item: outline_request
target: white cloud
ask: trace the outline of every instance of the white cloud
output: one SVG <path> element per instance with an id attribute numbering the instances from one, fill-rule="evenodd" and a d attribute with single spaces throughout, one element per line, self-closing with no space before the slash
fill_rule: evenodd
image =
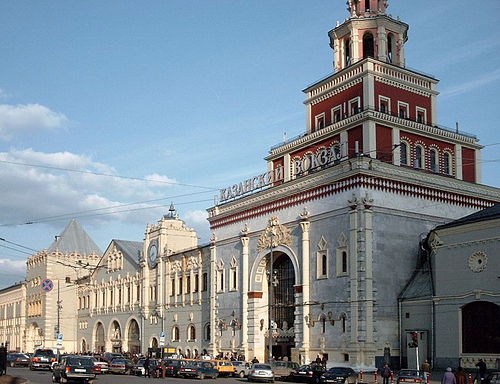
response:
<path id="1" fill-rule="evenodd" d="M 63 114 L 55 112 L 44 106 L 39 104 L 11 105 L 0 105 L 0 138 L 6 140 L 17 134 L 23 134 L 30 133 L 42 130 L 55 130 L 64 127 L 68 121 L 67 117 Z"/>
<path id="2" fill-rule="evenodd" d="M 9 98 L 11 96 L 7 94 L 4 90 L 0 88 L 0 100 Z"/>
<path id="3" fill-rule="evenodd" d="M 500 69 L 497 69 L 478 78 L 474 80 L 468 82 L 462 83 L 458 85 L 447 89 L 440 93 L 441 99 L 449 98 L 457 96 L 471 91 L 481 87 L 487 85 L 500 79 Z"/>
<path id="4" fill-rule="evenodd" d="M 31 149 L 0 152 L 0 161 L 3 161 L 0 171 L 0 179 L 5 181 L 0 189 L 0 224 L 16 224 L 34 221 L 41 219 L 55 220 L 54 225 L 61 226 L 60 222 L 67 220 L 71 217 L 81 218 L 85 217 L 97 224 L 114 220 L 126 223 L 138 223 L 143 224 L 156 217 L 161 217 L 170 203 L 170 198 L 164 195 L 165 190 L 171 188 L 171 184 L 145 182 L 138 179 L 132 179 L 102 176 L 97 173 L 116 175 L 116 171 L 109 165 L 93 161 L 90 157 L 67 152 L 51 153 L 38 152 Z M 173 180 L 165 176 L 156 174 L 149 177 L 159 180 Z M 69 172 L 61 169 L 78 170 L 91 173 Z M 139 204 L 130 204 L 130 202 L 143 202 Z M 56 216 L 64 215 L 63 219 Z M 31 164 L 25 166 L 18 164 Z M 158 200 L 148 202 L 145 200 Z"/>
<path id="5" fill-rule="evenodd" d="M 26 268 L 26 261 L 24 260 L 13 260 L 6 258 L 0 258 L 0 270 L 4 271 L 8 271 L 10 275 L 11 274 L 16 278 L 23 277 L 25 276 Z"/>
<path id="6" fill-rule="evenodd" d="M 205 224 L 207 223 L 208 213 L 207 211 L 199 210 L 193 210 L 195 211 L 190 211 L 185 214 L 186 223 L 187 222 L 194 224 Z"/>
<path id="7" fill-rule="evenodd" d="M 201 243 L 207 243 L 210 237 L 210 233 L 209 224 L 207 220 L 208 216 L 208 212 L 201 210 L 192 210 L 194 211 L 189 211 L 185 213 L 184 218 L 186 223 L 191 227 L 196 230 L 199 239 Z"/>

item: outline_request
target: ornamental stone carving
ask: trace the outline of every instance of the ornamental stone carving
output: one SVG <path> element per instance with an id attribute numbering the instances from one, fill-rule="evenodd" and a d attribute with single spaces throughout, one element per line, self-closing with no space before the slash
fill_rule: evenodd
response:
<path id="1" fill-rule="evenodd" d="M 468 261 L 468 266 L 470 270 L 476 273 L 482 272 L 486 267 L 488 259 L 485 253 L 483 252 L 476 252 L 469 256 Z"/>
<path id="2" fill-rule="evenodd" d="M 291 239 L 290 230 L 286 226 L 279 224 L 278 218 L 275 216 L 269 220 L 268 225 L 264 231 L 259 238 L 258 243 L 258 251 L 260 252 L 266 249 L 269 249 L 273 247 L 277 247 L 279 245 L 284 245 L 291 246 Z"/>

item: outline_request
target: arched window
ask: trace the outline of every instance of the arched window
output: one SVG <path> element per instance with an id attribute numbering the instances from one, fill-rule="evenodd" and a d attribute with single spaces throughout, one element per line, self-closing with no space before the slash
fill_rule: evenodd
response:
<path id="1" fill-rule="evenodd" d="M 452 173 L 452 165 L 451 154 L 448 152 L 444 152 L 443 159 L 443 172 L 448 175 L 451 175 Z"/>
<path id="2" fill-rule="evenodd" d="M 363 36 L 363 58 L 372 57 L 374 57 L 374 40 L 373 36 L 370 32 L 366 32 Z"/>
<path id="3" fill-rule="evenodd" d="M 401 142 L 400 145 L 400 164 L 403 165 L 408 165 L 408 146 L 406 142 Z"/>
<path id="4" fill-rule="evenodd" d="M 347 315 L 343 314 L 341 316 L 342 332 L 345 333 L 347 328 L 346 320 L 346 316 Z"/>
<path id="5" fill-rule="evenodd" d="M 320 320 L 321 328 L 321 332 L 324 333 L 326 332 L 326 317 L 323 313 L 323 315 L 321 315 Z"/>
<path id="6" fill-rule="evenodd" d="M 345 65 L 346 67 L 352 64 L 351 60 L 350 47 L 350 43 L 349 38 L 345 38 L 347 39 L 344 39 L 344 57 Z"/>
<path id="7" fill-rule="evenodd" d="M 191 325 L 188 326 L 188 341 L 195 341 L 196 337 L 196 331 L 195 326 L 191 324 Z"/>
<path id="8" fill-rule="evenodd" d="M 483 301 L 476 301 L 465 305 L 462 309 L 462 353 L 489 354 L 497 353 L 500 349 L 500 328 L 497 321 L 500 319 L 500 306 L 491 302 Z"/>
<path id="9" fill-rule="evenodd" d="M 387 37 L 387 60 L 390 64 L 391 63 L 393 62 L 394 48 L 394 38 L 392 34 L 388 34 Z"/>
<path id="10" fill-rule="evenodd" d="M 370 0 L 365 0 L 365 11 L 369 11 L 370 9 Z"/>
<path id="11" fill-rule="evenodd" d="M 414 166 L 417 168 L 423 168 L 423 148 L 419 145 L 417 145 L 415 149 L 415 159 Z"/>
<path id="12" fill-rule="evenodd" d="M 204 331 L 205 330 L 204 334 L 205 338 L 206 341 L 210 341 L 211 337 L 211 329 L 210 324 L 207 324 L 206 323 Z"/>
<path id="13" fill-rule="evenodd" d="M 430 151 L 429 155 L 430 157 L 430 167 L 433 172 L 439 172 L 438 155 L 438 153 L 436 149 L 432 148 Z"/>
<path id="14" fill-rule="evenodd" d="M 172 328 L 172 341 L 179 341 L 180 337 L 179 327 L 175 326 Z"/>

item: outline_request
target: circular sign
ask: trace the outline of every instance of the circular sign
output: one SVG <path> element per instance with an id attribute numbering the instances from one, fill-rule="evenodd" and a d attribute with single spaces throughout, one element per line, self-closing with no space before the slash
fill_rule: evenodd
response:
<path id="1" fill-rule="evenodd" d="M 52 280 L 48 279 L 46 279 L 42 281 L 41 285 L 41 289 L 46 292 L 50 292 L 54 287 Z"/>

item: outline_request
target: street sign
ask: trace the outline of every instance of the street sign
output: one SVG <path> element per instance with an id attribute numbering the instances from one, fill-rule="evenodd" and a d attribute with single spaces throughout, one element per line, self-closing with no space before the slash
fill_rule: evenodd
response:
<path id="1" fill-rule="evenodd" d="M 159 344 L 163 347 L 165 344 L 165 332 L 161 331 L 163 332 L 160 332 Z"/>
<path id="2" fill-rule="evenodd" d="M 62 345 L 63 339 L 63 335 L 64 334 L 61 333 L 57 334 L 57 339 L 56 348 L 60 349 L 61 347 L 62 349 L 63 343 Z"/>
<path id="3" fill-rule="evenodd" d="M 41 284 L 41 289 L 46 292 L 50 292 L 54 287 L 52 280 L 48 279 L 44 279 Z"/>

